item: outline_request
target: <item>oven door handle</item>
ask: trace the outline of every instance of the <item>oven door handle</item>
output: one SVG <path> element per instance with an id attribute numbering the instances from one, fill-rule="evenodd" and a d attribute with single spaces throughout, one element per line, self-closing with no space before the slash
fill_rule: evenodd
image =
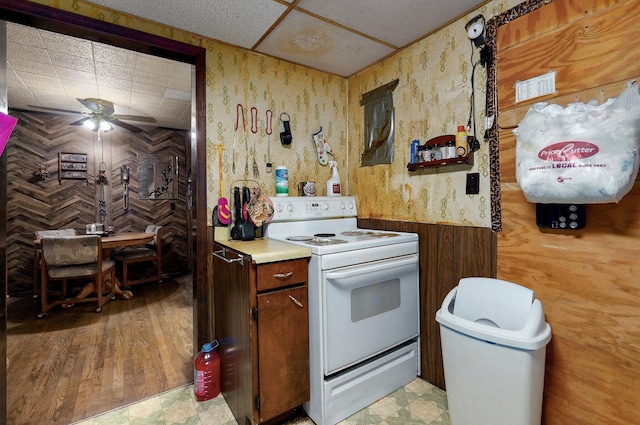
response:
<path id="1" fill-rule="evenodd" d="M 331 280 L 338 280 L 350 278 L 356 276 L 375 273 L 389 270 L 391 268 L 403 267 L 417 264 L 418 260 L 418 256 L 417 255 L 400 260 L 395 260 L 392 262 L 387 261 L 383 263 L 367 267 L 343 271 L 330 272 L 326 273 L 326 279 Z"/>

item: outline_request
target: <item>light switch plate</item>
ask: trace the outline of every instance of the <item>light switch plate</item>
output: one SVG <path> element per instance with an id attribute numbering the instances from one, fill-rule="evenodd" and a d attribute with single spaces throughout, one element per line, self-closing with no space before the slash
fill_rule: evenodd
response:
<path id="1" fill-rule="evenodd" d="M 466 194 L 479 194 L 479 173 L 468 173 L 466 177 L 467 177 L 466 184 Z"/>

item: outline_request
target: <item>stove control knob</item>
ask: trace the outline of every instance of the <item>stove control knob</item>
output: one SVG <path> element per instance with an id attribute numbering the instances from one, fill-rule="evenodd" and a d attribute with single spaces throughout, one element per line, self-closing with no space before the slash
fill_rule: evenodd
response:
<path id="1" fill-rule="evenodd" d="M 275 207 L 275 210 L 278 212 L 282 212 L 282 206 L 279 204 L 278 203 Z"/>
<path id="2" fill-rule="evenodd" d="M 348 207 L 349 210 L 353 210 L 354 206 L 353 203 L 349 202 Z"/>
<path id="3" fill-rule="evenodd" d="M 340 209 L 343 210 L 347 207 L 345 205 L 342 201 L 340 204 Z"/>
<path id="4" fill-rule="evenodd" d="M 325 202 L 323 206 L 324 210 L 329 210 L 330 207 L 328 203 Z"/>
<path id="5" fill-rule="evenodd" d="M 292 212 L 294 210 L 294 206 L 291 204 L 287 204 L 287 211 Z"/>

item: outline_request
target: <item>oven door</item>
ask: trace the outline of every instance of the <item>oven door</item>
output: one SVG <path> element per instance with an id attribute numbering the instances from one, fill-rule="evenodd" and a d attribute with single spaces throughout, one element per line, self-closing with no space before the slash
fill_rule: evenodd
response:
<path id="1" fill-rule="evenodd" d="M 324 299 L 322 304 L 324 352 L 324 374 L 327 376 L 385 351 L 419 335 L 418 254 L 391 259 L 330 270 L 323 271 Z"/>

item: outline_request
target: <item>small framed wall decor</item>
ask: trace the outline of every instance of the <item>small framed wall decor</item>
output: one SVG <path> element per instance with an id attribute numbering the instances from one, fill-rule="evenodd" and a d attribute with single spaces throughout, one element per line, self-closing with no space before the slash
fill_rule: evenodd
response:
<path id="1" fill-rule="evenodd" d="M 88 180 L 87 169 L 87 164 L 88 154 L 82 153 L 72 153 L 58 152 L 58 179 L 60 184 L 62 184 L 62 180 L 68 179 L 73 180 Z"/>

